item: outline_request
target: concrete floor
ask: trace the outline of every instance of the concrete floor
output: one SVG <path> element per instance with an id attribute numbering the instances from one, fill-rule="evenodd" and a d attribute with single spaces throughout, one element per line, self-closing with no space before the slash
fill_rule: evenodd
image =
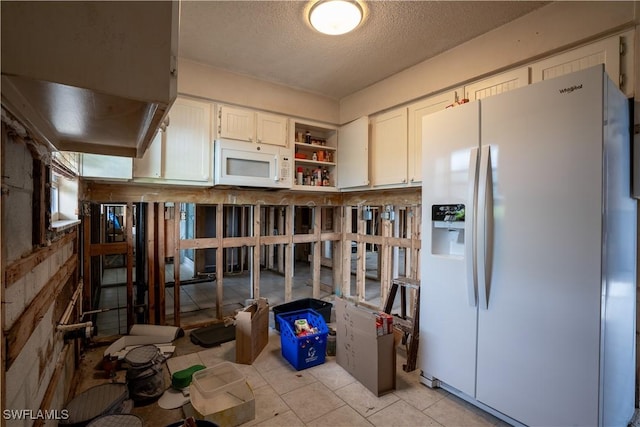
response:
<path id="1" fill-rule="evenodd" d="M 335 362 L 335 357 L 327 356 L 324 364 L 297 372 L 281 355 L 280 335 L 273 327 L 273 316 L 271 315 L 269 334 L 269 343 L 252 365 L 236 365 L 244 374 L 255 395 L 255 419 L 243 425 L 274 426 L 278 427 L 295 426 L 442 426 L 449 427 L 507 425 L 499 420 L 440 389 L 432 390 L 419 383 L 419 369 L 409 373 L 402 371 L 402 365 L 407 360 L 403 345 L 397 346 L 396 390 L 380 397 L 375 396 Z M 188 334 L 175 340 L 176 352 L 164 365 L 165 384 L 170 385 L 170 368 L 182 356 L 191 355 L 196 356 L 208 366 L 224 361 L 235 362 L 235 340 L 207 350 L 190 342 Z M 80 369 L 78 393 L 94 385 L 108 382 L 101 366 L 102 357 L 105 347 L 97 347 L 85 352 Z M 184 413 L 182 409 L 167 410 L 160 408 L 156 402 L 140 407 L 134 407 L 132 412 L 142 418 L 148 427 L 161 427 L 183 419 Z M 117 372 L 116 380 L 124 381 L 125 371 Z"/>
<path id="2" fill-rule="evenodd" d="M 106 268 L 103 273 L 99 308 L 111 310 L 96 315 L 96 322 L 99 336 L 110 336 L 128 333 L 126 322 L 126 268 Z M 189 324 L 195 324 L 216 318 L 216 281 L 207 281 L 199 283 L 180 285 L 180 302 L 181 326 L 187 329 Z M 223 294 L 223 316 L 231 316 L 244 306 L 246 300 L 251 298 L 251 279 L 249 270 L 241 273 L 225 274 Z M 262 269 L 260 273 L 260 295 L 269 299 L 269 305 L 274 306 L 284 302 L 284 278 L 282 274 Z M 312 297 L 311 263 L 306 262 L 296 262 L 292 284 L 292 300 Z M 366 259 L 367 277 L 365 285 L 366 301 L 373 306 L 380 305 L 380 281 L 373 278 L 377 270 L 378 256 L 377 252 L 367 252 Z M 333 293 L 334 286 L 332 268 L 322 267 L 320 275 L 320 299 L 327 297 Z M 174 288 L 168 287 L 165 295 L 167 324 L 173 324 L 173 314 Z M 183 263 L 180 268 L 181 281 L 194 278 L 193 269 Z M 173 281 L 174 264 L 167 264 L 165 273 L 166 281 Z M 355 294 L 355 275 L 352 276 L 351 293 Z M 352 270 L 355 270 L 355 262 L 356 254 L 352 254 Z"/>

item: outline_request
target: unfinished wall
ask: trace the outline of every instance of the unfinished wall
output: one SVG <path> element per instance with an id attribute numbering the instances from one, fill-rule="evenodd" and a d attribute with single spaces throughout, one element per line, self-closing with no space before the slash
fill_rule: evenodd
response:
<path id="1" fill-rule="evenodd" d="M 43 232 L 42 240 L 33 235 L 33 222 L 34 198 L 42 189 L 40 185 L 34 185 L 34 157 L 47 161 L 47 152 L 34 143 L 13 133 L 3 123 L 2 140 L 2 271 L 2 307 L 3 353 L 2 410 L 29 410 L 33 412 L 13 412 L 8 415 L 3 411 L 3 421 L 9 426 L 27 426 L 44 424 L 45 418 L 39 410 L 62 409 L 70 389 L 74 363 L 74 341 L 65 342 L 62 332 L 56 332 L 56 326 L 69 302 L 74 288 L 78 282 L 77 230 L 72 228 L 60 233 Z M 60 413 L 49 413 L 54 417 L 60 417 Z M 48 209 L 47 205 L 36 209 Z M 33 244 L 34 240 L 45 244 Z"/>

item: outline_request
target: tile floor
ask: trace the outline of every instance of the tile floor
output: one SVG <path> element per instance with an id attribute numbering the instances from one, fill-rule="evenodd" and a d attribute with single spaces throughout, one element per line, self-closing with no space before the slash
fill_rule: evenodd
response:
<path id="1" fill-rule="evenodd" d="M 398 347 L 396 368 L 397 384 L 393 392 L 377 397 L 337 364 L 334 357 L 327 356 L 324 364 L 297 372 L 280 354 L 280 334 L 273 329 L 273 317 L 270 326 L 269 343 L 252 365 L 236 365 L 245 375 L 255 395 L 255 418 L 242 426 L 272 426 L 276 427 L 299 426 L 436 426 L 455 427 L 507 425 L 489 414 L 440 389 L 430 389 L 419 383 L 419 369 L 409 373 L 402 371 L 402 365 L 406 360 L 403 346 Z M 187 335 L 174 341 L 176 352 L 165 364 L 166 385 L 170 383 L 170 372 L 192 365 L 194 361 L 201 360 L 207 367 L 225 361 L 235 362 L 235 340 L 216 347 L 207 349 L 192 344 Z M 183 409 L 167 410 L 161 409 L 156 402 L 142 407 L 135 407 L 132 412 L 145 420 L 145 426 L 160 427 L 182 419 L 184 415 Z M 101 370 L 99 362 L 105 347 L 98 347 L 87 352 L 81 367 L 81 382 L 78 393 L 95 384 L 108 381 Z M 119 370 L 117 379 L 122 379 L 125 373 Z"/>
<path id="2" fill-rule="evenodd" d="M 237 365 L 245 375 L 255 394 L 256 404 L 255 418 L 247 426 L 421 426 L 437 426 L 454 427 L 507 425 L 491 415 L 440 389 L 430 389 L 419 383 L 419 369 L 408 374 L 401 369 L 407 358 L 403 346 L 398 346 L 396 390 L 378 398 L 336 363 L 334 357 L 327 357 L 324 364 L 297 372 L 281 355 L 279 333 L 275 331 L 271 312 L 269 343 L 252 365 Z M 199 359 L 208 366 L 224 361 L 235 362 L 235 340 L 210 349 L 202 348 L 190 342 L 188 330 L 185 336 L 175 340 L 176 351 L 165 365 L 165 384 L 170 384 L 170 371 L 180 370 L 180 364 Z M 181 286 L 181 316 L 184 322 L 215 318 L 215 283 L 209 282 Z M 102 357 L 105 347 L 97 347 L 86 350 L 80 369 L 80 383 L 77 389 L 78 394 L 93 385 L 108 381 L 101 366 Z M 231 314 L 241 307 L 249 296 L 248 278 L 244 275 L 225 277 L 224 308 Z M 161 427 L 182 419 L 185 415 L 184 409 L 166 410 L 154 404 L 134 408 L 132 412 L 145 420 L 145 426 Z M 283 276 L 261 271 L 261 295 L 267 297 L 271 306 L 284 302 Z M 312 288 L 309 284 L 309 272 L 303 267 L 297 268 L 294 283 L 294 299 L 312 297 Z M 125 288 L 121 286 L 105 287 L 101 302 L 106 307 L 124 307 Z M 113 333 L 126 333 L 117 310 L 102 314 L 103 325 L 111 324 Z M 331 300 L 331 271 L 323 269 L 321 277 L 323 292 L 320 298 Z M 366 285 L 367 300 L 379 300 L 379 285 Z M 123 271 L 115 270 L 108 272 L 113 283 L 123 283 Z M 119 371 L 115 380 L 124 381 L 125 371 Z M 167 300 L 171 302 L 173 289 L 168 289 Z"/>

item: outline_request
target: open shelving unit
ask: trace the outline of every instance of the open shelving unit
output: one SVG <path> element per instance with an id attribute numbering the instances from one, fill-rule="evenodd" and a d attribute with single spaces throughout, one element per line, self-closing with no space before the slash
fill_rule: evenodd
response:
<path id="1" fill-rule="evenodd" d="M 337 191 L 336 183 L 337 179 L 337 129 L 312 122 L 299 121 L 292 119 L 290 127 L 290 141 L 293 141 L 294 157 L 294 166 L 293 189 L 307 191 Z M 298 184 L 297 173 L 300 168 L 305 176 L 312 176 L 316 170 L 324 171 L 328 181 L 328 185 L 322 185 Z"/>

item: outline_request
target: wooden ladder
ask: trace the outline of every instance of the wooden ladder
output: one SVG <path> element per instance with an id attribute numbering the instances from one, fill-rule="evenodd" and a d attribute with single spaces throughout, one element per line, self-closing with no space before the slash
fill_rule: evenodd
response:
<path id="1" fill-rule="evenodd" d="M 397 292 L 400 289 L 401 302 L 400 315 L 395 314 L 393 320 L 394 328 L 403 333 L 402 343 L 406 346 L 407 352 L 407 363 L 403 365 L 404 372 L 410 372 L 416 369 L 419 339 L 420 292 L 420 281 L 404 277 L 399 277 L 392 280 L 391 288 L 387 297 L 384 309 L 384 313 L 391 314 Z M 407 316 L 407 289 L 414 292 L 414 302 L 411 316 Z"/>

